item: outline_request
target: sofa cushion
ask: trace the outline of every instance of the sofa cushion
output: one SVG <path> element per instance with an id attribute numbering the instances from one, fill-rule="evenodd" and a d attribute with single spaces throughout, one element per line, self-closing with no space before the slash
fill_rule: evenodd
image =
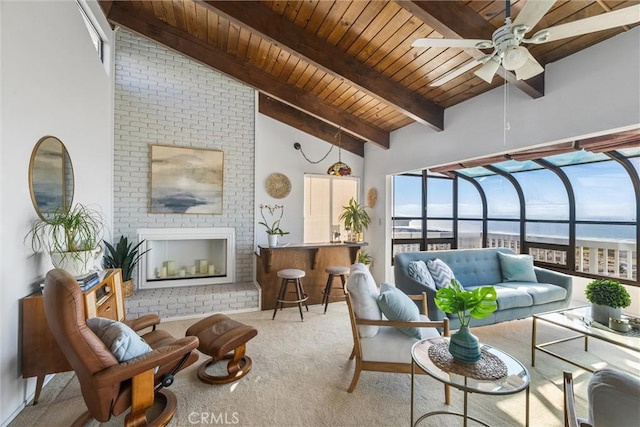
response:
<path id="1" fill-rule="evenodd" d="M 128 326 L 123 323 L 109 319 L 100 317 L 88 318 L 86 324 L 111 351 L 118 361 L 123 362 L 135 358 L 152 351 L 152 349 L 146 341 Z"/>
<path id="2" fill-rule="evenodd" d="M 496 303 L 497 301 L 498 311 L 512 308 L 523 307 L 529 307 L 533 305 L 533 298 L 528 292 L 515 288 L 508 287 L 501 284 L 493 286 L 496 290 L 497 296 Z M 472 290 L 480 287 L 478 286 L 472 286 L 464 289 L 468 290 Z"/>
<path id="3" fill-rule="evenodd" d="M 451 268 L 443 261 L 437 258 L 427 262 L 427 266 L 430 273 L 435 283 L 436 289 L 444 288 L 451 284 L 451 280 L 455 278 L 455 276 Z"/>
<path id="4" fill-rule="evenodd" d="M 436 290 L 436 285 L 433 278 L 430 273 L 425 262 L 421 260 L 416 261 L 411 261 L 408 266 L 408 275 L 415 280 L 432 288 Z"/>
<path id="5" fill-rule="evenodd" d="M 349 277 L 346 286 L 353 304 L 353 310 L 358 318 L 370 320 L 382 320 L 382 315 L 378 303 L 378 298 L 379 292 L 375 282 L 369 270 L 362 264 L 354 264 L 351 268 Z M 360 337 L 371 337 L 376 335 L 380 326 L 370 325 L 358 325 L 358 330 Z"/>
<path id="6" fill-rule="evenodd" d="M 402 291 L 393 286 L 383 282 L 380 287 L 380 294 L 378 298 L 378 303 L 381 311 L 387 319 L 394 321 L 416 321 L 420 320 L 420 313 L 415 303 Z M 420 329 L 413 327 L 396 327 L 403 333 L 410 337 L 421 338 Z"/>
<path id="7" fill-rule="evenodd" d="M 411 348 L 419 339 L 409 337 L 394 327 L 388 327 L 382 326 L 374 337 L 365 338 L 361 338 L 362 357 L 363 361 L 370 361 L 396 363 L 411 363 Z M 440 335 L 435 328 L 419 328 L 422 339 L 439 337 Z M 420 315 L 420 321 L 430 321 L 426 316 Z"/>
<path id="8" fill-rule="evenodd" d="M 520 282 L 506 282 L 498 284 L 498 286 L 507 288 L 514 289 L 528 293 L 532 297 L 534 306 L 563 300 L 567 297 L 567 290 L 564 288 L 556 285 L 544 283 Z"/>
<path id="9" fill-rule="evenodd" d="M 498 256 L 500 263 L 502 276 L 504 282 L 537 282 L 536 275 L 534 269 L 533 256 L 524 254 L 522 255 L 508 254 L 499 252 Z"/>

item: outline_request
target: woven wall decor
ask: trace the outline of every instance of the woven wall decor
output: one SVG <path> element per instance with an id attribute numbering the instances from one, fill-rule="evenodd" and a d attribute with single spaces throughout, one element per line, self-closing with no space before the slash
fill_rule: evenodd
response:
<path id="1" fill-rule="evenodd" d="M 268 194 L 272 197 L 277 199 L 281 199 L 286 197 L 290 194 L 291 188 L 291 183 L 288 177 L 281 173 L 273 173 L 267 177 L 265 186 Z"/>

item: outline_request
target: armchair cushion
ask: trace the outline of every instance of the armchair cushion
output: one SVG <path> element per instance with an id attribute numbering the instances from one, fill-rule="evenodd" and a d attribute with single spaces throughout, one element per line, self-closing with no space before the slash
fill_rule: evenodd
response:
<path id="1" fill-rule="evenodd" d="M 530 282 L 537 283 L 537 278 L 534 269 L 533 257 L 530 255 L 517 255 L 498 252 L 498 256 L 500 263 L 501 271 L 504 282 Z"/>
<path id="2" fill-rule="evenodd" d="M 378 300 L 379 291 L 373 278 L 369 270 L 362 264 L 354 264 L 351 269 L 347 285 L 347 290 L 350 294 L 353 305 L 353 310 L 358 318 L 370 320 L 382 320 L 382 314 L 378 305 Z M 376 335 L 380 326 L 370 325 L 358 325 L 357 329 L 360 337 L 371 337 Z"/>
<path id="3" fill-rule="evenodd" d="M 123 323 L 109 319 L 100 317 L 88 318 L 86 324 L 110 350 L 119 362 L 123 362 L 135 358 L 152 351 L 152 349 L 147 342 L 132 329 Z"/>
<path id="4" fill-rule="evenodd" d="M 450 286 L 451 280 L 455 278 L 454 274 L 450 267 L 443 261 L 437 258 L 427 261 L 427 266 L 430 273 L 435 283 L 436 290 L 444 287 Z"/>
<path id="5" fill-rule="evenodd" d="M 393 286 L 386 283 L 382 283 L 380 289 L 380 294 L 378 298 L 378 304 L 382 312 L 389 320 L 400 321 L 420 321 L 420 313 L 415 303 L 402 291 Z M 421 333 L 419 328 L 413 327 L 398 327 L 396 328 L 409 337 L 417 338 L 421 338 Z"/>

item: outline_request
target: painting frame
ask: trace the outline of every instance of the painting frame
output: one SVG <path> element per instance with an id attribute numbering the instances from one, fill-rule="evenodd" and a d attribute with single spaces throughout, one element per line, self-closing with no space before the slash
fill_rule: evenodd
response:
<path id="1" fill-rule="evenodd" d="M 161 214 L 199 214 L 209 215 L 222 214 L 224 182 L 224 154 L 223 150 L 155 144 L 150 146 L 149 155 L 150 161 L 149 212 Z"/>

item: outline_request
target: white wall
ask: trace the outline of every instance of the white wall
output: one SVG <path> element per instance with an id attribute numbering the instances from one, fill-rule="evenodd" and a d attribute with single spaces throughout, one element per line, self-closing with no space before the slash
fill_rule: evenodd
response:
<path id="1" fill-rule="evenodd" d="M 367 143 L 365 148 L 366 188 L 374 186 L 380 190 L 387 187 L 388 175 L 531 146 L 569 140 L 596 133 L 604 133 L 624 127 L 637 127 L 640 122 L 640 27 L 630 30 L 546 67 L 546 82 L 545 97 L 533 100 L 512 86 L 509 90 L 509 113 L 510 128 L 505 145 L 503 137 L 503 88 L 498 88 L 445 111 L 445 131 L 437 132 L 419 124 L 413 124 L 391 133 L 391 149 L 384 151 Z M 369 230 L 374 258 L 386 260 L 374 266 L 374 276 L 394 280 L 391 266 L 390 231 L 390 207 L 385 207 L 389 198 L 389 192 L 382 192 L 376 214 L 384 218 L 383 224 Z"/>
<path id="2" fill-rule="evenodd" d="M 293 144 L 299 141 L 306 156 L 313 161 L 321 159 L 331 147 L 329 143 L 261 114 L 256 113 L 255 192 L 255 210 L 256 214 L 255 239 L 255 245 L 267 245 L 267 236 L 264 227 L 256 223 L 261 222 L 259 204 L 266 204 L 271 205 L 275 204 L 284 205 L 284 213 L 281 223 L 281 228 L 291 233 L 280 238 L 281 243 L 302 243 L 304 235 L 303 219 L 304 207 L 304 174 L 326 174 L 329 167 L 338 160 L 338 150 L 336 146 L 325 160 L 317 164 L 311 164 L 304 159 L 300 151 L 294 149 Z M 265 182 L 268 176 L 276 171 L 284 174 L 291 180 L 291 192 L 285 199 L 275 199 L 268 195 L 265 188 Z M 352 169 L 352 176 L 361 178 L 361 190 L 364 171 L 364 162 L 363 158 L 342 149 L 342 161 L 348 164 Z"/>
<path id="3" fill-rule="evenodd" d="M 33 395 L 36 379 L 22 380 L 20 368 L 21 342 L 20 299 L 33 291 L 51 265 L 29 258 L 30 250 L 22 242 L 30 224 L 36 217 L 29 194 L 28 169 L 31 151 L 41 136 L 54 135 L 61 139 L 68 149 L 73 164 L 75 177 L 75 201 L 101 208 L 111 226 L 112 198 L 112 139 L 113 89 L 112 78 L 98 58 L 75 2 L 70 0 L 36 2 L 4 1 L 0 2 L 0 53 L 1 57 L 0 90 L 1 105 L 0 116 L 1 129 L 0 182 L 2 186 L 0 216 L 1 233 L 0 240 L 0 425 L 6 425 Z M 113 38 L 106 22 L 101 15 L 101 23 L 112 47 Z"/>

